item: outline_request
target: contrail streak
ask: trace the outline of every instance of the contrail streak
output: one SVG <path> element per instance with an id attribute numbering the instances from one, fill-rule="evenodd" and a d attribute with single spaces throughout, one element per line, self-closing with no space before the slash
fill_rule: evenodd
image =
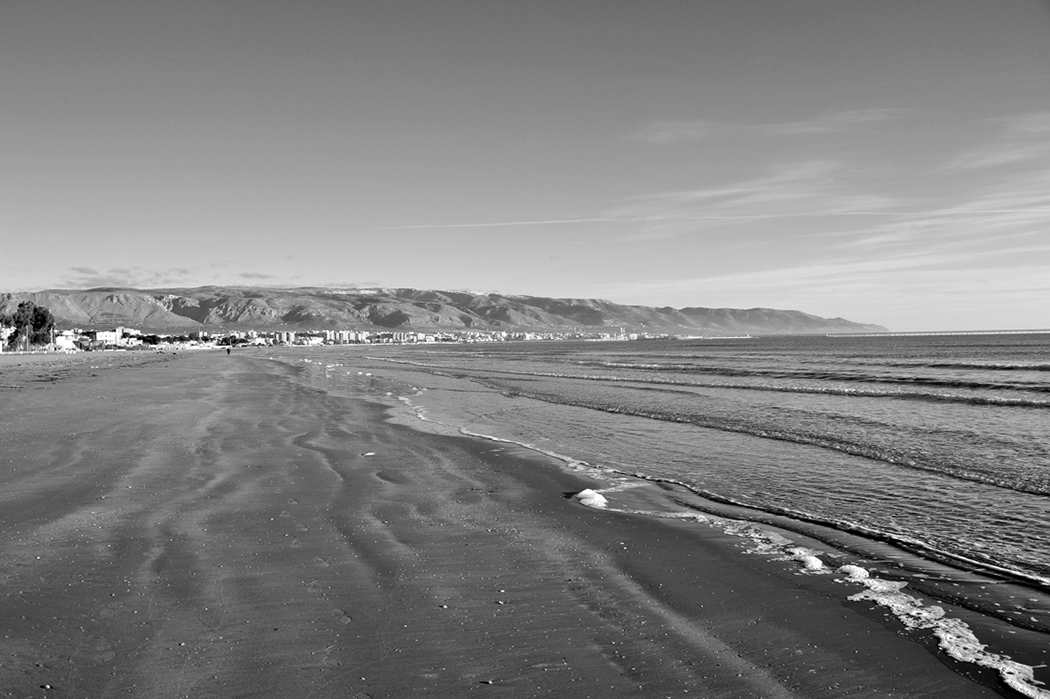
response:
<path id="1" fill-rule="evenodd" d="M 471 223 L 439 224 L 417 224 L 381 227 L 375 230 L 407 230 L 489 228 L 557 225 L 595 223 L 617 223 L 622 224 L 683 221 L 732 221 L 786 218 L 848 217 L 877 216 L 903 217 L 918 216 L 949 215 L 972 215 L 1014 213 L 1050 213 L 1050 211 L 1042 209 L 989 209 L 985 210 L 934 212 L 919 211 L 915 212 L 885 211 L 826 211 L 738 214 L 642 216 L 638 217 L 606 217 Z"/>
<path id="2" fill-rule="evenodd" d="M 505 227 L 520 226 L 536 226 L 562 224 L 601 223 L 618 222 L 622 219 L 608 218 L 582 218 L 580 219 L 568 219 L 500 222 L 448 224 L 418 224 L 399 226 L 382 227 L 376 230 L 403 230 L 426 229 L 475 228 Z"/>

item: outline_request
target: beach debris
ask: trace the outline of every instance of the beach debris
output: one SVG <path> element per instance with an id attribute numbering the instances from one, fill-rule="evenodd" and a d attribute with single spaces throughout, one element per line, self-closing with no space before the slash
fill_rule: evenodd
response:
<path id="1" fill-rule="evenodd" d="M 575 495 L 574 499 L 584 506 L 600 509 L 605 509 L 608 505 L 608 501 L 604 496 L 592 489 L 584 489 Z"/>

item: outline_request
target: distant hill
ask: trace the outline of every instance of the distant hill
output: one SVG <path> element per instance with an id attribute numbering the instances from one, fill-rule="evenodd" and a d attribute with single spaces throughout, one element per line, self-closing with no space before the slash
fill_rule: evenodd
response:
<path id="1" fill-rule="evenodd" d="M 795 310 L 655 307 L 623 305 L 596 299 L 572 299 L 399 288 L 348 289 L 310 288 L 202 287 L 142 290 L 127 288 L 100 288 L 84 290 L 50 290 L 32 293 L 0 294 L 0 312 L 10 312 L 24 299 L 48 308 L 64 327 L 102 328 L 124 326 L 154 332 L 184 331 L 203 327 L 269 330 L 285 329 L 436 330 L 525 330 L 548 331 L 620 329 L 658 334 L 711 335 L 885 332 L 882 326 L 858 323 L 838 318 L 827 319 Z"/>

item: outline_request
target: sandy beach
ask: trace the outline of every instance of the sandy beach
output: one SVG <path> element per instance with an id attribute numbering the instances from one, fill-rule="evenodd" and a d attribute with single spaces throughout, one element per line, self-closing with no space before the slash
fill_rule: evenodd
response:
<path id="1" fill-rule="evenodd" d="M 21 697 L 727 697 L 1012 697 L 991 672 L 977 675 L 903 634 L 898 623 L 864 603 L 843 603 L 827 578 L 799 575 L 797 564 L 761 562 L 716 528 L 589 509 L 569 496 L 597 484 L 542 455 L 484 440 L 427 434 L 384 420 L 385 406 L 361 397 L 336 397 L 291 380 L 296 368 L 250 352 L 85 356 L 47 360 L 0 359 L 0 696 Z M 648 490 L 637 487 L 628 496 L 644 503 Z"/>

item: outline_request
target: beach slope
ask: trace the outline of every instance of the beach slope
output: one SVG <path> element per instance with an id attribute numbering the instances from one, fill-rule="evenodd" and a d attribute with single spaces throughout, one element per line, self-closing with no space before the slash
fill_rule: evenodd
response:
<path id="1" fill-rule="evenodd" d="M 0 696 L 27 697 L 786 697 L 992 697 L 999 693 L 960 674 L 865 607 L 836 602 L 784 567 L 765 565 L 715 528 L 591 509 L 568 496 L 595 484 L 541 456 L 488 441 L 423 433 L 384 421 L 385 407 L 364 397 L 335 396 L 296 380 L 296 367 L 258 355 L 207 353 L 116 363 L 77 358 L 47 371 L 46 364 L 0 364 L 0 647 Z"/>

